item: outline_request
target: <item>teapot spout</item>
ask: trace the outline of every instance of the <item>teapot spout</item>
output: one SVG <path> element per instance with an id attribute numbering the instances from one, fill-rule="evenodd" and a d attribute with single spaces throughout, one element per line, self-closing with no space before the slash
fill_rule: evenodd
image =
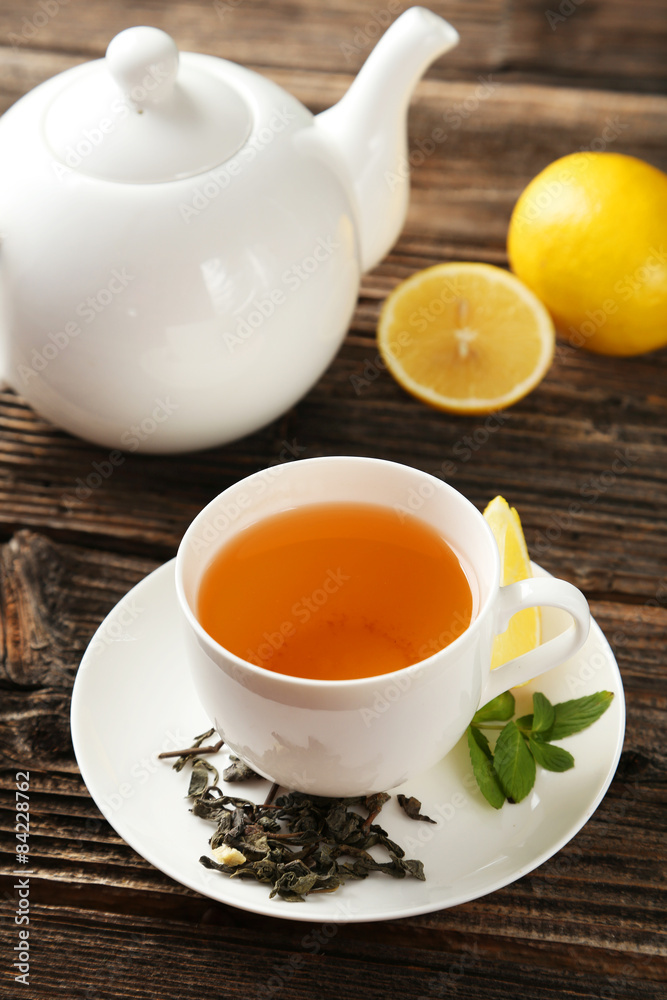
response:
<path id="1" fill-rule="evenodd" d="M 448 22 L 423 7 L 413 7 L 404 12 L 386 32 L 368 58 L 349 90 L 337 104 L 316 117 L 316 125 L 328 138 L 341 158 L 354 192 L 357 206 L 363 271 L 373 268 L 392 247 L 403 226 L 409 198 L 409 169 L 407 145 L 407 111 L 412 92 L 417 82 L 431 63 L 458 43 L 458 33 Z"/>

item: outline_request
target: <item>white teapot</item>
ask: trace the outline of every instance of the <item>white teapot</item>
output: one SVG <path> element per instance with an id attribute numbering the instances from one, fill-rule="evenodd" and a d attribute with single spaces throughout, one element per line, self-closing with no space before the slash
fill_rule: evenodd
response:
<path id="1" fill-rule="evenodd" d="M 431 61 L 458 43 L 458 34 L 448 23 L 422 7 L 407 10 L 384 35 L 341 102 L 317 116 L 269 80 L 228 61 L 206 55 L 179 52 L 168 34 L 150 27 L 129 28 L 112 39 L 105 58 L 66 71 L 29 92 L 0 118 L 0 327 L 4 333 L 4 376 L 35 410 L 61 428 L 105 447 L 156 452 L 178 452 L 220 445 L 254 431 L 286 411 L 319 379 L 342 343 L 355 305 L 361 272 L 373 267 L 389 250 L 403 225 L 408 200 L 406 114 L 412 89 Z"/>

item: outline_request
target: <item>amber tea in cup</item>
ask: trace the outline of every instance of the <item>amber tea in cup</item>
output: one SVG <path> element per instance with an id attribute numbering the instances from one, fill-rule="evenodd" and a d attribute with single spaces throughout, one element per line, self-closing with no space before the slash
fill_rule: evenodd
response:
<path id="1" fill-rule="evenodd" d="M 317 795 L 356 796 L 391 789 L 432 766 L 457 744 L 477 709 L 501 693 L 557 666 L 582 647 L 591 617 L 584 596 L 566 581 L 540 576 L 501 587 L 499 551 L 489 525 L 473 504 L 449 485 L 417 469 L 383 460 L 353 456 L 328 456 L 291 462 L 259 471 L 225 489 L 195 517 L 178 548 L 175 582 L 193 688 L 203 710 L 229 749 L 266 778 L 291 789 Z M 537 647 L 491 671 L 492 642 L 518 610 L 547 604 L 570 614 L 573 624 Z"/>
<path id="2" fill-rule="evenodd" d="M 281 674 L 320 680 L 348 680 L 392 672 L 414 664 L 455 639 L 468 627 L 476 611 L 476 583 L 452 547 L 438 531 L 415 516 L 371 503 L 316 503 L 280 511 L 247 526 L 219 549 L 203 575 L 198 592 L 197 616 L 204 629 L 219 644 L 246 661 Z"/>

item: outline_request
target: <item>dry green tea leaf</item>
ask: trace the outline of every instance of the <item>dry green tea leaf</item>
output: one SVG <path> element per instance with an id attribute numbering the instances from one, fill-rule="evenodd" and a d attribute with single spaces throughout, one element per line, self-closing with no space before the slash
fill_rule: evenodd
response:
<path id="1" fill-rule="evenodd" d="M 193 766 L 187 795 L 190 797 L 199 797 L 207 789 L 209 782 L 208 774 L 214 774 L 212 785 L 216 785 L 219 778 L 219 774 L 216 768 L 205 759 L 204 758 L 190 758 Z"/>
<path id="2" fill-rule="evenodd" d="M 255 779 L 266 780 L 256 772 L 245 762 L 234 756 L 230 756 L 231 763 L 223 772 L 223 780 L 227 782 L 236 782 Z"/>
<path id="3" fill-rule="evenodd" d="M 291 902 L 302 902 L 312 893 L 336 891 L 347 879 L 364 879 L 375 871 L 396 878 L 425 878 L 423 864 L 416 859 L 405 859 L 403 849 L 389 838 L 385 830 L 373 821 L 391 796 L 384 792 L 348 799 L 324 798 L 291 791 L 264 805 L 226 794 L 218 787 L 218 771 L 206 759 L 188 755 L 181 762 L 192 764 L 189 792 L 194 814 L 216 825 L 210 843 L 214 857 L 202 856 L 199 863 L 232 878 L 248 878 L 271 886 L 270 894 Z M 241 761 L 232 757 L 232 764 L 222 773 L 225 780 L 237 781 L 258 776 Z M 416 819 L 434 822 L 420 813 L 421 805 L 416 798 L 401 796 Z M 388 861 L 378 861 L 369 851 L 373 848 L 382 848 Z M 213 735 L 210 731 L 197 738 L 201 742 Z"/>
<path id="4" fill-rule="evenodd" d="M 421 802 L 413 796 L 407 797 L 400 792 L 397 796 L 397 801 L 408 817 L 414 820 L 435 824 L 437 822 L 428 816 L 421 814 Z"/>

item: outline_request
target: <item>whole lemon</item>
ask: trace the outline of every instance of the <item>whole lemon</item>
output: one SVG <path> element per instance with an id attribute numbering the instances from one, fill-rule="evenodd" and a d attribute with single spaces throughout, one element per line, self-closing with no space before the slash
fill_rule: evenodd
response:
<path id="1" fill-rule="evenodd" d="M 637 158 L 621 154 L 601 152 L 577 152 L 556 160 L 535 177 L 521 195 L 513 211 L 508 234 L 508 250 L 511 268 L 548 308 L 560 333 L 574 345 L 608 355 L 635 355 L 667 345 L 667 174 Z"/>

